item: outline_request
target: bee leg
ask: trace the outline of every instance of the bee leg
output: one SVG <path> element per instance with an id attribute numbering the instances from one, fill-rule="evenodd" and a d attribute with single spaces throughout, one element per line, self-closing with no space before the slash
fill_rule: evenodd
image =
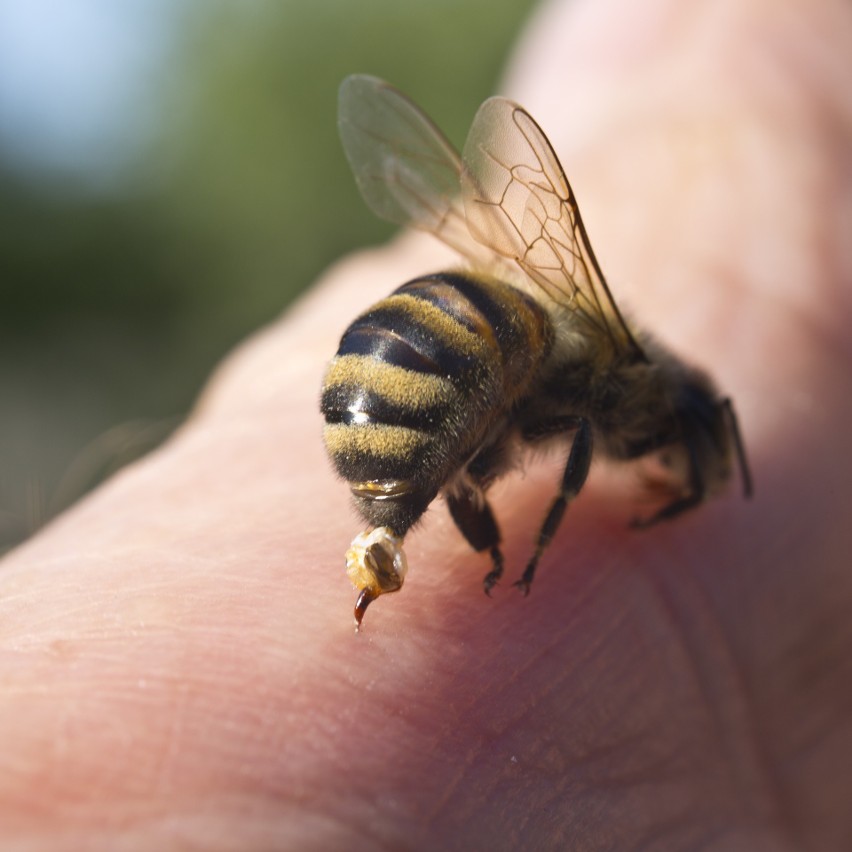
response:
<path id="1" fill-rule="evenodd" d="M 585 419 L 579 419 L 572 445 L 563 475 L 560 492 L 553 502 L 539 532 L 534 552 L 521 578 L 514 585 L 520 589 L 524 595 L 528 594 L 540 557 L 551 541 L 561 522 L 569 502 L 577 496 L 585 482 L 590 468 L 593 446 L 591 423 Z"/>
<path id="2" fill-rule="evenodd" d="M 483 580 L 484 591 L 489 594 L 502 575 L 504 565 L 502 553 L 500 549 L 500 532 L 491 509 L 481 492 L 468 488 L 460 493 L 452 493 L 447 496 L 447 502 L 450 513 L 459 530 L 476 552 L 489 550 L 493 567 Z"/>
<path id="3" fill-rule="evenodd" d="M 667 504 L 655 514 L 648 518 L 636 518 L 631 521 L 630 526 L 636 529 L 646 529 L 651 527 L 662 521 L 671 519 L 696 506 L 702 502 L 703 498 L 702 494 L 691 493 L 683 497 L 678 498 Z"/>
<path id="4" fill-rule="evenodd" d="M 686 493 L 674 499 L 648 518 L 634 518 L 630 526 L 637 529 L 646 529 L 662 521 L 671 519 L 699 505 L 704 499 L 706 495 L 706 487 L 701 474 L 694 448 L 690 443 L 685 444 L 689 460 L 689 476 L 688 489 Z"/>

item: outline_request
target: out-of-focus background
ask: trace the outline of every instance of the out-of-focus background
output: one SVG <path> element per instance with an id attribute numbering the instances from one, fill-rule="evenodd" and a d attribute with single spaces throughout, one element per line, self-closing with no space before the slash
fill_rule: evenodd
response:
<path id="1" fill-rule="evenodd" d="M 337 256 L 390 234 L 361 203 L 338 142 L 335 121 L 337 86 L 348 72 L 372 73 L 390 80 L 424 106 L 459 146 L 478 104 L 494 91 L 506 57 L 532 7 L 534 0 L 430 0 L 416 3 L 278 0 L 0 0 L 0 553 L 23 539 L 115 469 L 162 441 L 188 410 L 212 367 L 237 341 L 273 318 Z"/>

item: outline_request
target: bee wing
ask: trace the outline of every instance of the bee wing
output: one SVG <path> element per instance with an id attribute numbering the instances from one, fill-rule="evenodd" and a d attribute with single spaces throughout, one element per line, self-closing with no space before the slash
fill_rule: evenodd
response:
<path id="1" fill-rule="evenodd" d="M 460 178 L 462 167 L 460 155 L 433 122 L 411 101 L 399 91 L 380 79 L 365 75 L 351 75 L 340 86 L 338 108 L 338 127 L 345 152 L 364 200 L 377 216 L 393 223 L 428 231 L 473 263 L 487 268 L 503 262 L 487 247 L 473 240 L 467 226 L 461 197 Z"/>
<path id="2" fill-rule="evenodd" d="M 468 228 L 475 239 L 516 262 L 526 274 L 550 299 L 573 310 L 600 332 L 609 336 L 617 350 L 644 357 L 611 295 L 587 237 L 574 194 L 552 147 L 538 124 L 522 107 L 506 99 L 494 97 L 484 102 L 476 114 L 463 151 L 462 191 Z"/>

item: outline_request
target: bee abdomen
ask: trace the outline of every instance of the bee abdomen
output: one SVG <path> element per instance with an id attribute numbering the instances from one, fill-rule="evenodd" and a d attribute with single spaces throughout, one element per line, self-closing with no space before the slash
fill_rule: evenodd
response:
<path id="1" fill-rule="evenodd" d="M 536 302 L 514 287 L 459 273 L 441 273 L 415 279 L 400 287 L 352 323 L 343 336 L 337 353 L 338 357 L 349 354 L 368 355 L 380 362 L 401 367 L 413 372 L 441 375 L 455 382 L 470 386 L 472 373 L 476 381 L 483 370 L 493 373 L 509 396 L 528 379 L 530 372 L 551 347 L 551 327 L 544 311 Z"/>
<path id="2" fill-rule="evenodd" d="M 414 279 L 401 287 L 395 292 L 417 299 L 419 303 L 439 312 L 450 322 L 482 342 L 486 348 L 480 357 L 485 358 L 499 370 L 502 397 L 508 403 L 526 388 L 531 375 L 549 351 L 552 343 L 552 329 L 549 319 L 541 306 L 519 289 L 484 277 L 476 277 L 460 273 L 441 273 Z"/>
<path id="3" fill-rule="evenodd" d="M 494 334 L 488 322 L 464 302 L 463 297 L 451 290 L 447 299 L 434 298 L 439 285 L 426 279 L 419 279 L 398 289 L 353 322 L 342 338 L 337 355 L 367 355 L 383 364 L 400 367 L 413 373 L 441 376 L 453 381 L 465 380 L 470 371 L 490 364 L 500 354 Z"/>
<path id="4" fill-rule="evenodd" d="M 370 316 L 358 320 L 344 333 L 336 356 L 353 355 L 369 356 L 377 361 L 415 372 L 445 376 L 446 372 L 429 351 L 421 351 L 397 332 L 376 323 L 381 321 L 381 316 Z"/>
<path id="5" fill-rule="evenodd" d="M 343 336 L 337 354 L 329 366 L 323 387 L 321 409 L 326 421 L 325 444 L 339 472 L 351 482 L 412 479 L 431 492 L 458 468 L 497 418 L 507 411 L 545 350 L 548 327 L 538 306 L 513 288 L 459 274 L 442 274 L 415 279 L 399 288 L 353 322 Z"/>
<path id="6" fill-rule="evenodd" d="M 322 394 L 321 409 L 327 423 L 351 426 L 370 424 L 428 430 L 446 418 L 450 412 L 452 393 L 426 394 L 413 405 L 407 394 L 393 396 L 362 386 L 344 383 L 325 386 Z M 416 379 L 409 376 L 408 381 L 416 383 Z"/>
<path id="7" fill-rule="evenodd" d="M 325 433 L 326 446 L 340 473 L 349 481 L 412 477 L 423 463 L 425 455 L 434 455 L 435 437 L 453 420 L 453 412 L 459 410 L 462 397 L 452 381 L 431 371 L 419 371 L 378 359 L 370 355 L 349 352 L 337 355 L 328 368 L 322 393 L 321 410 L 326 420 Z M 395 351 L 405 354 L 404 363 L 412 363 L 412 355 L 403 347 Z"/>

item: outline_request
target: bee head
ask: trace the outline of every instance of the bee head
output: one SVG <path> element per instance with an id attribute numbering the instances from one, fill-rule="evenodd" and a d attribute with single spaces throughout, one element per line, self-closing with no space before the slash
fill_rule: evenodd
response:
<path id="1" fill-rule="evenodd" d="M 703 492 L 710 496 L 729 480 L 735 463 L 739 468 L 745 497 L 750 497 L 752 492 L 752 481 L 736 416 L 729 398 L 720 398 L 708 377 L 699 371 L 693 371 L 680 386 L 675 405 L 677 417 L 681 428 L 683 443 L 689 456 L 689 461 Z"/>

